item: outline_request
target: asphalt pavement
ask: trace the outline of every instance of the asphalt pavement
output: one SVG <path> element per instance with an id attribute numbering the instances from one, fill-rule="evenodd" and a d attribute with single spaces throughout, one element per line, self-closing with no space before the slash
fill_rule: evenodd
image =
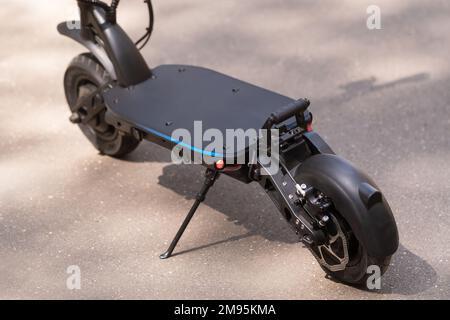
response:
<path id="1" fill-rule="evenodd" d="M 178 166 L 171 163 L 169 152 L 146 142 L 122 161 L 99 155 L 75 126 L 71 125 L 62 85 L 64 70 L 74 56 L 84 51 L 79 45 L 57 34 L 56 23 L 75 17 L 76 1 L 49 1 L 3 0 L 0 12 L 0 197 L 0 299 L 40 298 L 97 299 L 137 298 L 161 299 L 450 299 L 450 61 L 450 2 L 409 0 L 396 1 L 376 0 L 381 12 L 381 30 L 369 30 L 366 25 L 368 0 L 320 1 L 269 0 L 185 1 L 155 1 L 156 21 L 154 35 L 143 53 L 150 66 L 174 63 L 204 66 L 292 97 L 309 97 L 317 131 L 324 136 L 335 151 L 369 173 L 378 183 L 392 207 L 398 225 L 401 244 L 382 283 L 381 290 L 365 291 L 328 280 L 309 252 L 298 243 L 287 224 L 257 184 L 245 185 L 222 176 L 191 223 L 173 258 L 163 261 L 158 258 L 174 235 L 201 184 L 203 169 L 196 166 Z M 147 18 L 141 0 L 122 4 L 119 20 L 136 40 L 144 30 Z M 81 289 L 67 289 L 68 266 L 79 266 L 81 273 Z"/>

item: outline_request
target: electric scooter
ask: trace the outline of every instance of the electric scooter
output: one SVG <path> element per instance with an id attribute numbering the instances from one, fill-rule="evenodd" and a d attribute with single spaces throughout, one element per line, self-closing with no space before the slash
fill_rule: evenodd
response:
<path id="1" fill-rule="evenodd" d="M 161 260 L 169 258 L 194 214 L 219 176 L 226 175 L 245 183 L 255 182 L 260 184 L 297 235 L 299 242 L 308 248 L 326 273 L 337 280 L 351 284 L 364 284 L 368 277 L 368 266 L 378 266 L 381 275 L 385 272 L 399 244 L 396 222 L 387 201 L 373 180 L 352 164 L 337 155 L 312 127 L 312 117 L 309 99 L 293 99 L 205 68 L 182 65 L 163 65 L 150 69 L 139 50 L 149 42 L 153 27 L 154 15 L 151 0 L 145 1 L 149 14 L 149 24 L 144 36 L 134 43 L 117 22 L 117 11 L 120 0 L 113 0 L 110 5 L 96 0 L 77 0 L 80 11 L 80 21 L 67 21 L 58 25 L 58 32 L 85 46 L 90 51 L 74 58 L 65 72 L 64 87 L 71 114 L 70 121 L 78 126 L 86 137 L 101 154 L 120 158 L 134 150 L 143 139 L 173 150 L 179 146 L 179 155 L 207 156 L 210 161 L 202 160 L 201 164 L 206 167 L 205 181 L 185 219 L 166 252 L 160 255 Z M 224 134 L 227 129 L 258 130 L 263 129 L 272 132 L 247 141 L 230 150 L 224 145 L 222 152 L 209 151 L 205 148 L 173 137 L 173 132 L 180 129 L 194 134 L 196 120 L 200 120 L 204 129 L 212 129 Z M 249 153 L 260 140 L 265 140 L 265 148 Z M 267 158 L 273 156 L 277 163 L 276 170 L 269 167 Z"/>

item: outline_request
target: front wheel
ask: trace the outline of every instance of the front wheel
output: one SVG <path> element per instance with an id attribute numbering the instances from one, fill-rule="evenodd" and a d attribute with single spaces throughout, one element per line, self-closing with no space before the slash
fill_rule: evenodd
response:
<path id="1" fill-rule="evenodd" d="M 368 183 L 375 187 L 373 182 L 348 162 L 334 155 L 315 155 L 305 161 L 298 169 L 295 176 L 297 182 L 314 188 L 314 198 L 330 200 L 331 206 L 327 211 L 328 221 L 324 229 L 327 239 L 325 243 L 320 245 L 309 245 L 310 250 L 324 271 L 333 278 L 346 283 L 358 285 L 366 284 L 368 279 L 376 270 L 380 276 L 385 273 L 389 265 L 392 255 L 398 247 L 398 236 L 396 224 L 391 211 L 383 196 L 377 203 L 371 203 L 369 208 L 364 202 L 359 191 L 362 184 Z"/>
<path id="2" fill-rule="evenodd" d="M 98 61 L 94 58 L 92 54 L 86 53 L 74 58 L 67 69 L 64 79 L 64 87 L 66 96 L 70 109 L 73 112 L 78 102 L 85 97 L 86 97 L 111 80 L 109 75 Z M 114 157 L 121 157 L 133 151 L 138 146 L 139 141 L 131 135 L 120 131 L 105 121 L 105 110 L 96 116 L 86 124 L 79 124 L 80 129 L 86 137 L 99 152 L 106 155 Z M 84 107 L 78 111 L 87 113 L 87 110 L 83 110 Z"/>

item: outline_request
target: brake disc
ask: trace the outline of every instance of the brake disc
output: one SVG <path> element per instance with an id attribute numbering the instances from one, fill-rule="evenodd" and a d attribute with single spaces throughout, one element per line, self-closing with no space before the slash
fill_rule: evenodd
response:
<path id="1" fill-rule="evenodd" d="M 331 220 L 335 224 L 337 232 L 334 236 L 330 236 L 328 244 L 317 246 L 318 253 L 316 253 L 314 249 L 310 247 L 311 252 L 321 265 L 329 270 L 333 272 L 341 271 L 345 269 L 349 261 L 348 246 L 348 242 L 342 229 L 339 223 L 335 217 L 330 214 Z M 342 244 L 342 251 L 341 256 L 333 251 L 332 245 L 340 240 Z M 325 258 L 324 253 L 329 255 L 338 261 L 338 264 L 329 264 Z"/>

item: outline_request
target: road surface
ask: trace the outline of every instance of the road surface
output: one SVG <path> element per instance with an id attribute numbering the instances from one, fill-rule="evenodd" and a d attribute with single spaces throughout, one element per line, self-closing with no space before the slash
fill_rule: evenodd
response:
<path id="1" fill-rule="evenodd" d="M 450 74 L 448 54 L 450 50 L 450 4 L 447 0 L 427 2 L 417 0 L 375 1 L 381 10 L 381 30 L 369 30 L 366 25 L 368 0 L 327 1 L 255 0 L 248 1 L 164 0 L 155 3 L 156 22 L 154 36 L 143 54 L 151 66 L 170 63 L 202 65 L 292 97 L 310 97 L 315 118 L 315 129 L 324 136 L 337 153 L 349 159 L 370 174 L 383 190 L 393 209 L 399 228 L 401 245 L 383 281 L 381 291 L 364 291 L 329 280 L 308 251 L 299 244 L 268 198 L 257 185 L 244 185 L 222 176 L 194 218 L 172 259 L 161 261 L 158 257 L 175 233 L 202 182 L 202 167 L 172 165 L 167 151 L 146 142 L 123 161 L 100 156 L 71 123 L 61 83 L 65 68 L 74 55 L 84 51 L 81 47 L 56 33 L 56 24 L 76 14 L 75 1 L 42 1 L 4 0 L 0 13 L 0 224 L 0 299 L 34 298 L 104 299 L 131 298 L 160 299 L 403 299 L 450 298 Z M 124 3 L 119 19 L 136 40 L 146 25 L 142 3 Z M 81 269 L 81 290 L 67 290 L 67 267 L 76 265 Z"/>

